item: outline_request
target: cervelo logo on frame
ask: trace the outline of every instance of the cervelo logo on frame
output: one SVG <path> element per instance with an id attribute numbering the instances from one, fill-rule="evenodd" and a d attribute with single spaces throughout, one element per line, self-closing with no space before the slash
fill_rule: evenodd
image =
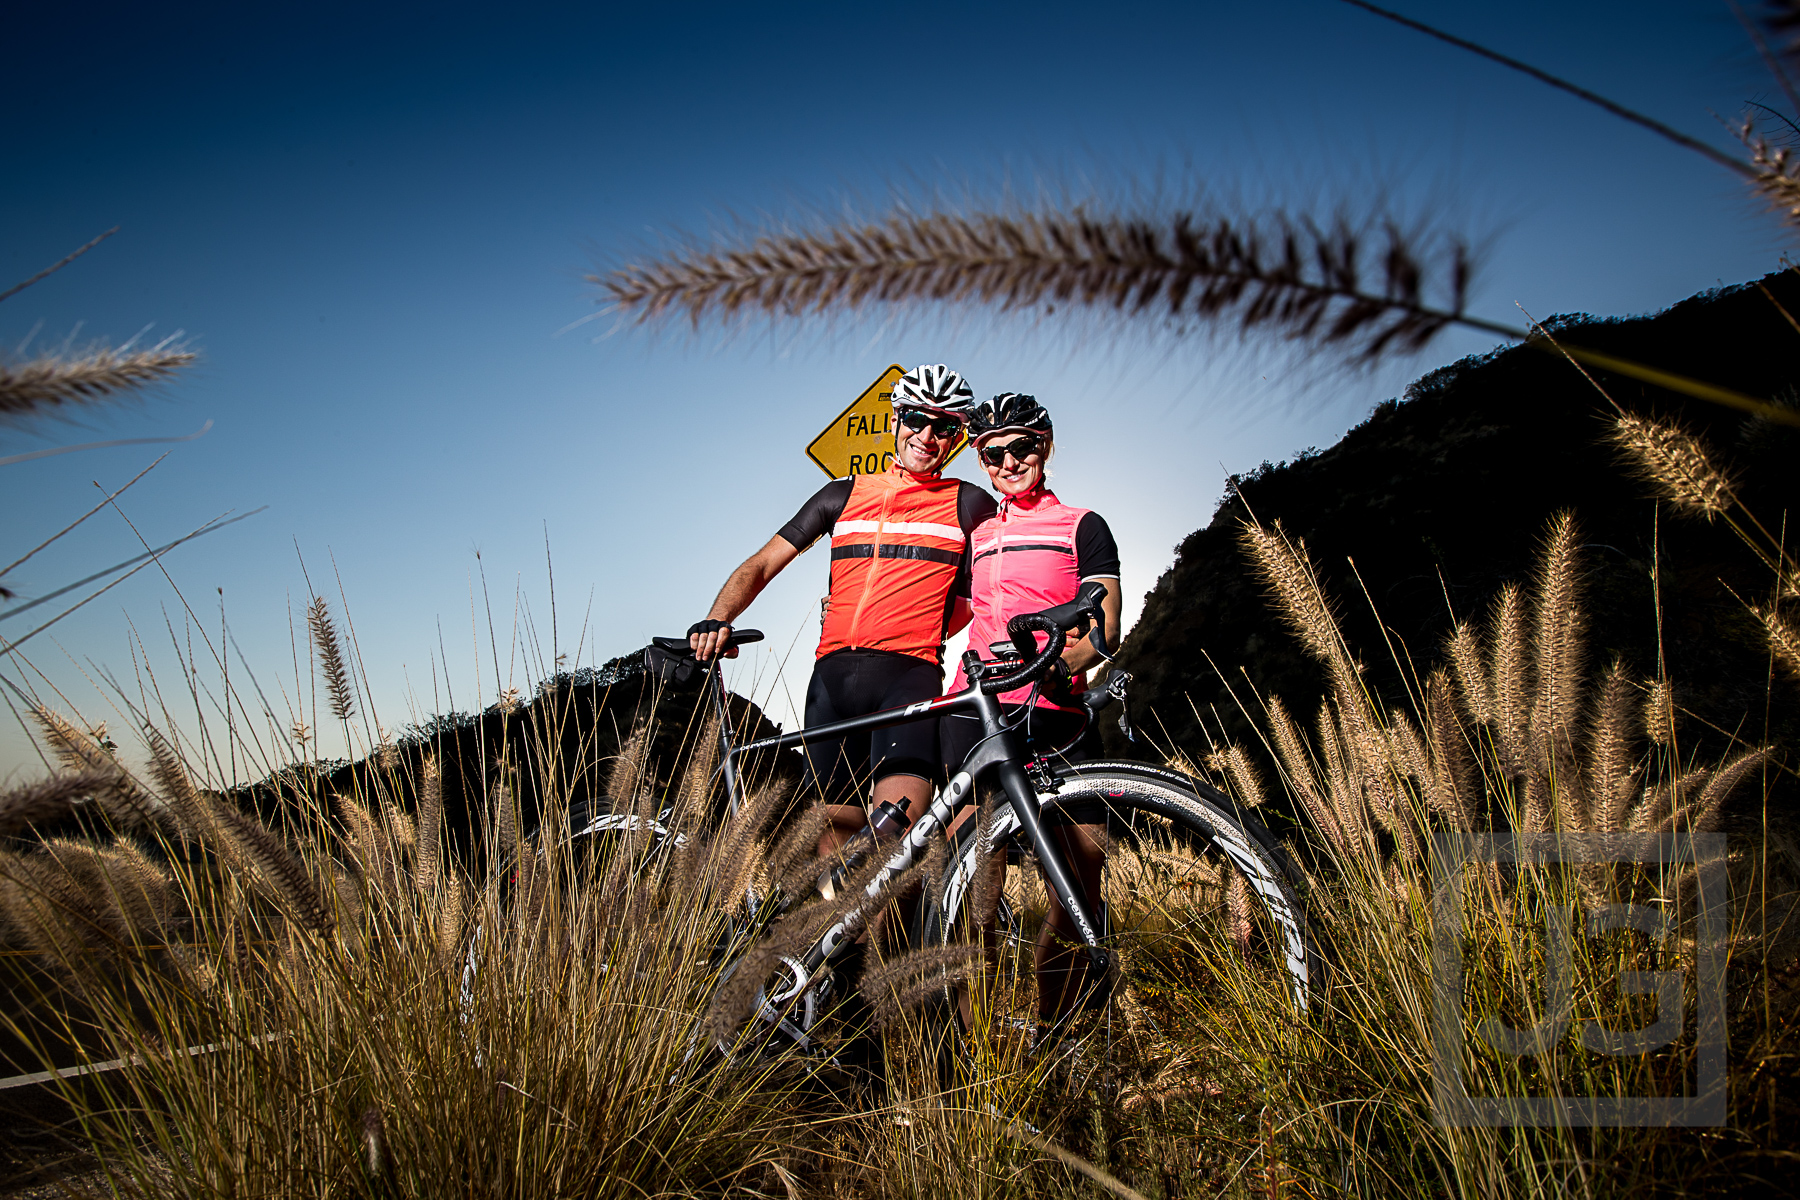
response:
<path id="1" fill-rule="evenodd" d="M 1719 834 L 1438 834 L 1432 862 L 1433 1107 L 1436 1123 L 1446 1126 L 1719 1126 L 1727 1119 L 1725 968 L 1728 925 L 1725 835 Z M 1464 1031 L 1472 1023 L 1475 1038 L 1498 1054 L 1544 1058 L 1569 1041 L 1589 1052 L 1620 1057 L 1665 1052 L 1686 1038 L 1687 963 L 1672 971 L 1620 971 L 1619 993 L 1654 997 L 1655 1017 L 1640 1028 L 1617 1029 L 1597 1020 L 1574 1020 L 1573 1004 L 1573 931 L 1566 906 L 1551 904 L 1543 908 L 1543 1005 L 1538 1023 L 1518 1029 L 1498 1014 L 1468 1012 L 1462 946 L 1465 923 L 1463 882 L 1471 866 L 1492 864 L 1516 869 L 1573 864 L 1647 864 L 1694 868 L 1695 877 L 1691 974 L 1696 1021 L 1691 1045 L 1673 1052 L 1685 1065 L 1685 1094 L 1656 1096 L 1472 1096 L 1464 1060 L 1472 1046 Z M 1661 907 L 1626 903 L 1600 906 L 1587 912 L 1581 935 L 1595 938 L 1616 930 L 1636 930 L 1667 950 L 1679 949 L 1674 927 Z"/>

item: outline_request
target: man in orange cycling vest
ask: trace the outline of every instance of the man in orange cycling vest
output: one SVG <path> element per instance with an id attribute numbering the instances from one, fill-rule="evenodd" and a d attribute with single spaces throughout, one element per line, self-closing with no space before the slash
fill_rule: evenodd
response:
<path id="1" fill-rule="evenodd" d="M 734 621 L 774 577 L 821 536 L 830 535 L 830 588 L 804 715 L 808 727 L 937 697 L 942 692 L 942 644 L 970 621 L 968 539 L 975 527 L 998 511 L 995 500 L 978 485 L 940 475 L 974 408 L 973 391 L 958 373 L 942 365 L 921 365 L 902 376 L 893 389 L 896 446 L 893 463 L 885 472 L 832 481 L 807 501 L 796 516 L 727 579 L 706 619 L 689 629 L 690 643 L 702 662 L 721 652 Z M 923 812 L 939 762 L 936 721 L 919 721 L 807 745 L 809 781 L 821 788 L 832 824 L 821 841 L 821 854 L 831 853 L 865 823 L 861 803 L 846 804 L 859 777 L 875 780 L 870 812 L 889 806 L 905 810 L 909 823 Z"/>

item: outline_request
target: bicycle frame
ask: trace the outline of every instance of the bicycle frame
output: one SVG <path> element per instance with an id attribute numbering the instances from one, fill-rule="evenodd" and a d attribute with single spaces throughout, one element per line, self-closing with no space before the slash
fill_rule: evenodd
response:
<path id="1" fill-rule="evenodd" d="M 982 722 L 983 736 L 942 789 L 933 794 L 927 809 L 909 828 L 897 848 L 865 890 L 870 898 L 912 865 L 934 837 L 947 830 L 956 811 L 973 798 L 977 781 L 990 772 L 994 773 L 1030 842 L 1048 882 L 1081 936 L 1097 986 L 1107 986 L 1111 956 L 1102 948 L 1084 897 L 1079 893 L 1060 847 L 1048 836 L 1038 810 L 1036 791 L 1021 765 L 1029 759 L 1015 727 L 1003 723 L 999 698 L 980 689 L 982 659 L 973 650 L 964 655 L 964 673 L 971 685 L 961 692 L 733 746 L 723 715 L 723 685 L 715 659 L 712 673 L 725 747 L 722 769 L 734 813 L 737 807 L 737 756 L 754 752 L 779 749 L 962 711 L 974 711 Z M 795 994 L 803 994 L 842 948 L 853 942 L 862 922 L 858 913 L 854 912 L 821 935 L 801 963 L 807 977 Z"/>

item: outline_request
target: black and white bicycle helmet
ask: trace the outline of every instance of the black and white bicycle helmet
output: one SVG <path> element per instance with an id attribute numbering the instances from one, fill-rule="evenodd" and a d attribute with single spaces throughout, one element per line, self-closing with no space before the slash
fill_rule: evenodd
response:
<path id="1" fill-rule="evenodd" d="M 902 375 L 893 387 L 892 402 L 894 409 L 917 408 L 967 419 L 975 408 L 975 398 L 971 387 L 958 372 L 942 364 L 918 366 Z"/>
<path id="2" fill-rule="evenodd" d="M 1005 391 L 975 410 L 969 420 L 969 434 L 972 439 L 982 438 L 995 433 L 1010 431 L 1049 433 L 1054 429 L 1048 412 L 1036 401 L 1034 396 Z"/>

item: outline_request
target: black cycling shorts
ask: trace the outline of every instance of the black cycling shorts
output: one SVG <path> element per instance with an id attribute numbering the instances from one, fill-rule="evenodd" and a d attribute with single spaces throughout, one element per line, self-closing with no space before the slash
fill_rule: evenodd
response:
<path id="1" fill-rule="evenodd" d="M 937 665 L 917 657 L 884 651 L 843 649 L 817 660 L 806 695 L 805 726 L 810 727 L 935 698 L 942 693 L 943 674 Z M 806 744 L 808 791 L 817 786 L 828 803 L 866 803 L 865 782 L 900 773 L 930 779 L 937 775 L 939 759 L 937 721 L 929 718 Z"/>
<path id="2" fill-rule="evenodd" d="M 1032 753 L 1049 754 L 1062 761 L 1076 762 L 1101 755 L 1096 725 L 1090 725 L 1080 739 L 1066 750 L 1057 753 L 1080 729 L 1084 719 L 1082 713 L 1038 706 L 1020 732 L 1026 734 L 1028 748 Z M 973 748 L 981 735 L 980 717 L 971 712 L 945 714 L 940 720 L 939 739 L 946 773 L 954 773 Z M 1007 705 L 1003 707 L 1004 720 L 1010 725 L 1024 714 L 1024 705 Z"/>
<path id="3" fill-rule="evenodd" d="M 1026 735 L 1028 752 L 1051 756 L 1053 762 L 1079 762 L 1103 757 L 1097 723 L 1091 723 L 1074 744 L 1062 749 L 1081 728 L 1084 718 L 1083 713 L 1037 706 L 1020 732 Z M 951 713 L 940 718 L 939 737 L 946 774 L 953 774 L 976 745 L 981 735 L 980 718 L 973 713 Z M 1060 809 L 1061 819 L 1051 823 L 1105 824 L 1104 807 L 1096 801 L 1077 801 Z M 1025 714 L 1025 706 L 1009 705 L 1003 708 L 1004 719 L 1010 724 Z"/>

